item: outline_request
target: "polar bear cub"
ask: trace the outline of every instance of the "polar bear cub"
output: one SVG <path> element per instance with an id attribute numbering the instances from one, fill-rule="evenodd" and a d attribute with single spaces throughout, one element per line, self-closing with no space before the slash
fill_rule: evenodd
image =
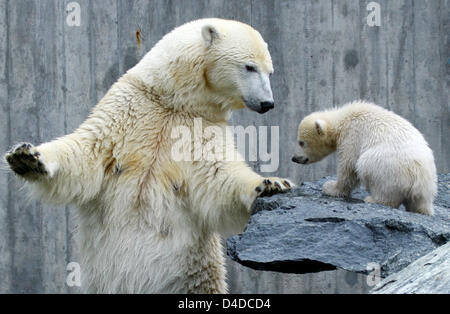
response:
<path id="1" fill-rule="evenodd" d="M 422 134 L 408 121 L 392 112 L 373 104 L 362 102 L 353 102 L 342 107 L 314 113 L 306 117 L 300 124 L 298 130 L 298 143 L 302 149 L 302 153 L 293 157 L 294 162 L 302 164 L 309 164 L 317 162 L 337 150 L 338 156 L 338 168 L 337 181 L 329 181 L 324 184 L 323 189 L 324 194 L 339 197 L 349 197 L 353 189 L 361 183 L 365 186 L 370 195 L 364 200 L 369 203 L 377 203 L 396 208 L 403 204 L 407 211 L 429 215 L 433 215 L 433 208 L 432 203 L 437 191 L 437 177 L 433 154 Z"/>

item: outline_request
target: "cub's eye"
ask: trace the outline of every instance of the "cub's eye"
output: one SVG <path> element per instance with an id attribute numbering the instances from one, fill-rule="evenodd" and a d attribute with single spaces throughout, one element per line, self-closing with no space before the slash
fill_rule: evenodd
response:
<path id="1" fill-rule="evenodd" d="M 257 72 L 257 68 L 254 66 L 250 65 L 246 65 L 246 70 L 249 72 Z"/>
<path id="2" fill-rule="evenodd" d="M 305 143 L 302 141 L 300 141 L 299 144 L 301 147 L 304 147 Z"/>

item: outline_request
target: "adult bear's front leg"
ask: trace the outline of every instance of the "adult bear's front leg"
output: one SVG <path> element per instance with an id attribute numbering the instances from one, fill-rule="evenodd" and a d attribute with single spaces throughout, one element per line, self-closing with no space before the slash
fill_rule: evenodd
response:
<path id="1" fill-rule="evenodd" d="M 14 173 L 27 181 L 28 185 L 31 189 L 31 194 L 35 197 L 55 203 L 64 204 L 75 202 L 79 204 L 87 202 L 97 195 L 101 186 L 104 174 L 103 161 L 102 156 L 94 154 L 89 148 L 93 146 L 86 145 L 81 139 L 81 135 L 71 134 L 48 143 L 44 143 L 36 147 L 28 143 L 23 143 L 16 146 L 5 155 L 5 159 Z"/>
<path id="2" fill-rule="evenodd" d="M 49 174 L 49 172 L 47 168 L 40 158 L 41 154 L 37 151 L 33 145 L 28 143 L 23 143 L 17 145 L 4 156 L 9 165 L 12 170 L 18 175 L 26 179 L 31 180 L 36 180 Z"/>

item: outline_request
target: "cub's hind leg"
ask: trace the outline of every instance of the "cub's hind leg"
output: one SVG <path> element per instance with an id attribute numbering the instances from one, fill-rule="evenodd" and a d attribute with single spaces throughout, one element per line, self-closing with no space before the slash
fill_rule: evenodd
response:
<path id="1" fill-rule="evenodd" d="M 432 216 L 434 213 L 432 198 L 428 197 L 428 198 L 422 195 L 417 195 L 407 199 L 403 202 L 405 207 L 408 212 L 418 213 L 420 214 Z"/>

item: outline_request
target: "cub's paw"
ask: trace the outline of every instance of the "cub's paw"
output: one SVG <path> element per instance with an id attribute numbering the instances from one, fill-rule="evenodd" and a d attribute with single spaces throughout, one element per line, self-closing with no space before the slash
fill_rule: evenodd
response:
<path id="1" fill-rule="evenodd" d="M 24 143 L 16 146 L 4 156 L 9 165 L 12 170 L 17 174 L 24 177 L 32 178 L 36 178 L 49 174 L 45 166 L 40 159 L 40 153 L 36 151 L 33 145 L 28 143 Z"/>
<path id="2" fill-rule="evenodd" d="M 365 203 L 376 203 L 376 201 L 371 197 L 373 196 L 367 196 L 364 200 Z"/>
<path id="3" fill-rule="evenodd" d="M 270 196 L 279 193 L 283 193 L 288 191 L 292 189 L 295 185 L 290 181 L 289 180 L 275 177 L 270 177 L 272 178 L 265 178 L 260 185 L 258 185 L 255 189 L 256 194 L 257 192 L 257 197 Z"/>
<path id="4" fill-rule="evenodd" d="M 337 185 L 337 181 L 328 181 L 324 183 L 322 190 L 325 195 L 336 197 L 348 197 L 348 195 L 344 192 L 338 189 Z"/>

